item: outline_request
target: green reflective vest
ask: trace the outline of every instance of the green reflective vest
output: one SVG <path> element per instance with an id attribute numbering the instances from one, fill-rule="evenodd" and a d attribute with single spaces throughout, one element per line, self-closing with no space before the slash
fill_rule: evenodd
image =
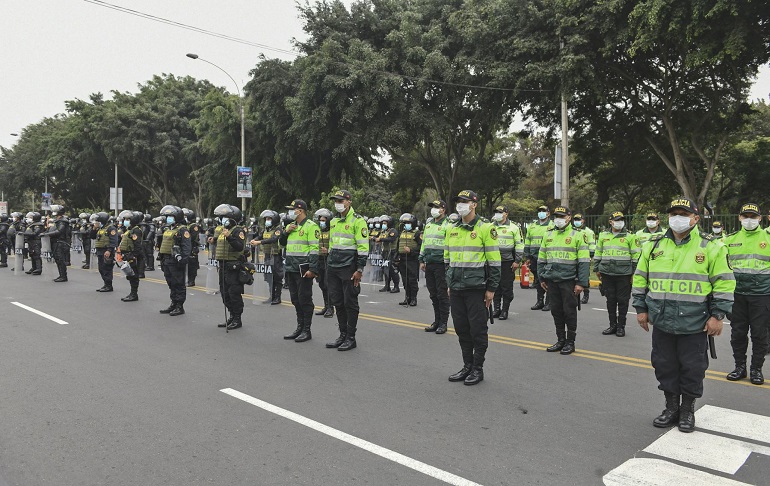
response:
<path id="1" fill-rule="evenodd" d="M 588 248 L 587 237 L 585 232 L 575 230 L 572 226 L 568 225 L 562 230 L 555 229 L 549 230 L 544 237 L 538 253 L 537 270 L 539 279 L 550 280 L 556 282 L 575 281 L 580 285 L 587 288 L 589 284 L 590 264 L 590 256 Z"/>
<path id="2" fill-rule="evenodd" d="M 369 250 L 368 228 L 364 219 L 354 213 L 352 206 L 344 218 L 339 216 L 332 219 L 330 226 L 330 252 L 327 262 L 328 267 L 341 268 L 354 266 L 358 269 L 363 269 L 367 262 Z"/>
<path id="3" fill-rule="evenodd" d="M 309 218 L 305 218 L 301 223 L 294 223 L 298 226 L 293 231 L 284 233 L 281 237 L 281 243 L 286 249 L 285 272 L 300 272 L 300 264 L 309 263 L 309 270 L 317 274 L 319 273 L 318 266 L 318 262 L 320 229 L 316 223 Z"/>
<path id="4" fill-rule="evenodd" d="M 494 223 L 498 236 L 498 240 L 502 261 L 514 261 L 518 262 L 522 260 L 524 253 L 524 243 L 520 227 L 515 223 L 509 221 L 506 223 Z"/>
<path id="5" fill-rule="evenodd" d="M 770 295 L 770 234 L 760 228 L 750 231 L 742 228 L 738 232 L 728 235 L 724 240 L 736 280 L 735 293 L 745 295 Z"/>
<path id="6" fill-rule="evenodd" d="M 590 228 L 586 226 L 579 228 L 575 228 L 586 233 L 589 247 L 589 251 L 591 258 L 593 258 L 597 247 L 597 240 L 595 232 Z"/>
<path id="7" fill-rule="evenodd" d="M 660 235 L 664 234 L 666 230 L 659 224 L 657 230 L 652 233 L 649 228 L 645 228 L 636 232 L 636 235 L 639 240 L 641 246 L 642 245 L 651 238 L 656 235 Z"/>
<path id="8" fill-rule="evenodd" d="M 216 248 L 215 259 L 222 261 L 240 261 L 243 251 L 239 251 L 233 248 L 231 244 L 227 240 L 228 238 L 220 230 L 216 240 Z M 245 233 L 243 228 L 239 226 L 234 226 L 230 232 L 230 236 L 240 239 L 245 242 Z"/>
<path id="9" fill-rule="evenodd" d="M 461 221 L 447 226 L 446 233 L 444 255 L 444 261 L 448 266 L 446 273 L 447 286 L 452 290 L 484 289 L 488 291 L 495 291 L 499 285 L 501 273 L 501 262 L 497 231 L 491 223 L 483 222 L 478 216 L 471 222 L 466 224 Z"/>
<path id="10" fill-rule="evenodd" d="M 534 259 L 538 258 L 538 254 L 543 238 L 548 231 L 554 229 L 553 223 L 549 220 L 544 225 L 539 222 L 534 222 L 528 225 L 524 245 L 524 257 Z"/>
<path id="11" fill-rule="evenodd" d="M 444 259 L 444 253 L 445 237 L 448 224 L 448 220 L 445 216 L 440 222 L 429 220 L 425 227 L 422 237 L 422 244 L 420 250 L 419 263 L 443 263 Z"/>
<path id="12" fill-rule="evenodd" d="M 616 234 L 610 231 L 604 231 L 599 234 L 594 260 L 594 271 L 603 274 L 612 276 L 633 275 L 640 254 L 641 246 L 635 234 L 622 231 Z"/>
<path id="13" fill-rule="evenodd" d="M 664 235 L 655 236 L 644 244 L 634 277 L 632 290 L 633 306 L 638 313 L 649 313 L 649 321 L 661 330 L 673 334 L 692 334 L 702 332 L 710 315 L 721 312 L 727 314 L 731 312 L 736 281 L 733 272 L 729 266 L 727 249 L 722 243 L 694 230 L 678 244 L 674 240 L 673 232 L 669 229 Z"/>

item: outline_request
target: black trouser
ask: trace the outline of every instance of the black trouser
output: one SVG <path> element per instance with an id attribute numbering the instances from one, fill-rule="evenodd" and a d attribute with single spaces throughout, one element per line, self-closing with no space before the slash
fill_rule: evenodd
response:
<path id="1" fill-rule="evenodd" d="M 319 272 L 316 279 L 322 292 L 324 302 L 324 306 L 329 305 L 328 288 L 326 278 L 326 271 L 327 273 L 326 264 L 326 258 L 319 258 L 318 263 Z"/>
<path id="2" fill-rule="evenodd" d="M 537 267 L 538 258 L 530 258 L 530 265 L 529 269 L 533 275 L 533 284 L 535 287 L 537 294 L 537 300 L 540 301 L 544 300 L 545 295 L 546 291 L 540 285 L 541 281 L 538 276 Z"/>
<path id="3" fill-rule="evenodd" d="M 288 283 L 291 302 L 295 308 L 298 325 L 309 329 L 311 324 L 314 308 L 312 292 L 313 284 L 313 279 L 303 277 L 300 272 L 286 272 L 286 278 Z"/>
<path id="4" fill-rule="evenodd" d="M 163 272 L 170 291 L 170 298 L 173 303 L 183 304 L 186 300 L 186 289 L 185 285 L 186 269 L 184 264 L 179 264 L 171 255 L 163 255 L 161 261 L 161 268 Z"/>
<path id="5" fill-rule="evenodd" d="M 91 258 L 91 253 L 92 249 L 91 240 L 90 238 L 85 238 L 83 241 L 83 250 L 84 254 L 85 264 L 90 266 Z"/>
<path id="6" fill-rule="evenodd" d="M 140 274 L 142 266 L 141 261 L 134 257 L 129 261 L 129 264 L 134 273 L 132 277 L 126 276 L 126 280 L 129 282 L 130 288 L 130 293 L 138 295 L 138 291 L 140 278 Z"/>
<path id="7" fill-rule="evenodd" d="M 446 326 L 448 321 L 450 310 L 449 298 L 447 294 L 447 287 L 445 269 L 445 263 L 427 263 L 425 272 L 426 274 L 426 282 L 434 310 L 434 322 L 440 326 Z"/>
<path id="8" fill-rule="evenodd" d="M 577 322 L 577 305 L 579 297 L 574 294 L 575 281 L 567 281 L 555 282 L 547 279 L 548 292 L 550 296 L 551 313 L 553 318 L 558 340 L 567 340 L 574 341 L 576 336 Z"/>
<path id="9" fill-rule="evenodd" d="M 219 261 L 218 271 L 219 283 L 219 289 L 225 306 L 233 316 L 239 316 L 243 314 L 244 304 L 242 295 L 244 291 L 244 284 L 240 283 L 238 279 L 240 263 L 236 261 Z M 235 265 L 239 269 L 233 269 Z"/>
<path id="10" fill-rule="evenodd" d="M 146 265 L 145 269 L 150 271 L 154 271 L 154 264 L 155 260 L 154 253 L 154 245 L 152 241 L 144 241 L 142 244 L 144 252 Z"/>
<path id="11" fill-rule="evenodd" d="M 607 302 L 607 307 L 609 315 L 609 322 L 611 327 L 625 328 L 629 303 L 631 296 L 631 275 L 622 275 L 618 276 L 602 274 L 602 287 L 604 291 Z"/>
<path id="12" fill-rule="evenodd" d="M 114 263 L 114 257 L 113 252 L 110 252 L 110 256 L 107 260 L 104 255 L 105 251 L 108 251 L 104 248 L 97 248 L 96 251 L 98 266 L 99 273 L 102 279 L 105 286 L 111 287 L 113 280 L 113 274 L 112 270 Z"/>
<path id="13" fill-rule="evenodd" d="M 67 265 L 69 253 L 69 246 L 62 242 L 55 242 L 53 250 L 53 257 L 56 263 L 59 276 L 63 278 L 67 278 Z"/>
<path id="14" fill-rule="evenodd" d="M 283 281 L 285 274 L 282 255 L 278 254 L 276 255 L 267 255 L 265 259 L 272 264 L 273 278 L 273 284 L 271 296 L 273 300 L 281 298 L 283 285 Z"/>
<path id="15" fill-rule="evenodd" d="M 501 263 L 501 278 L 500 283 L 495 293 L 494 300 L 495 307 L 499 307 L 502 298 L 503 307 L 507 309 L 514 297 L 513 288 L 515 276 L 515 272 L 512 268 L 514 261 L 503 260 Z"/>
<path id="16" fill-rule="evenodd" d="M 397 266 L 393 260 L 396 256 L 396 252 L 392 251 L 385 257 L 388 259 L 388 264 L 385 270 L 385 288 L 391 288 L 391 280 L 393 283 L 393 289 L 398 288 L 400 283 L 400 279 Z"/>
<path id="17" fill-rule="evenodd" d="M 399 270 L 404 279 L 405 298 L 409 301 L 416 299 L 419 288 L 418 280 L 419 268 L 418 254 L 399 254 Z"/>
<path id="18" fill-rule="evenodd" d="M 748 347 L 749 329 L 751 334 L 752 348 L 752 355 L 750 367 L 759 369 L 763 366 L 768 347 L 770 311 L 770 295 L 747 295 L 735 293 L 734 302 L 730 317 L 731 325 L 731 343 L 735 364 L 745 364 Z"/>
<path id="19" fill-rule="evenodd" d="M 454 327 L 461 349 L 464 364 L 482 367 L 485 360 L 485 354 L 488 347 L 488 327 L 487 323 L 488 311 L 484 301 L 485 289 L 475 289 L 473 290 L 452 290 L 450 294 L 451 311 Z"/>
<path id="20" fill-rule="evenodd" d="M 1 240 L 0 241 L 0 263 L 5 264 L 7 264 L 8 252 L 11 247 L 9 240 L 5 239 Z"/>
<path id="21" fill-rule="evenodd" d="M 355 337 L 359 312 L 359 307 L 358 296 L 360 293 L 360 286 L 354 286 L 351 278 L 356 269 L 351 266 L 340 268 L 327 266 L 327 282 L 330 304 L 335 307 L 340 333 L 346 333 L 350 337 Z"/>
<path id="22" fill-rule="evenodd" d="M 200 267 L 199 262 L 198 253 L 192 253 L 188 259 L 187 267 L 188 279 L 189 282 L 195 282 Z"/>
<path id="23" fill-rule="evenodd" d="M 705 372 L 708 367 L 707 344 L 707 335 L 704 331 L 693 334 L 670 334 L 653 326 L 651 360 L 659 386 L 660 390 L 677 395 L 687 395 L 697 398 L 701 397 L 703 393 L 703 383 Z"/>

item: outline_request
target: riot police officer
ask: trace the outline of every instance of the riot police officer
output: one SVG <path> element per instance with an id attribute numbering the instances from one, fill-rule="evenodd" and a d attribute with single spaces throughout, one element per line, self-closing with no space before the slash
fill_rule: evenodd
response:
<path id="1" fill-rule="evenodd" d="M 276 305 L 281 303 L 281 294 L 283 286 L 282 280 L 284 276 L 283 260 L 279 240 L 284 231 L 281 225 L 281 216 L 274 211 L 268 209 L 262 212 L 259 217 L 263 219 L 264 232 L 259 239 L 256 238 L 250 242 L 252 246 L 261 246 L 263 250 L 265 258 L 265 263 L 272 266 L 273 282 L 271 292 L 271 304 Z"/>
<path id="2" fill-rule="evenodd" d="M 385 286 L 378 292 L 400 293 L 399 287 L 400 279 L 397 268 L 396 259 L 396 245 L 398 237 L 398 232 L 394 226 L 392 218 L 387 215 L 380 216 L 381 224 L 381 229 L 380 234 L 376 241 L 382 244 L 382 256 L 388 263 L 385 269 Z M 391 289 L 391 282 L 394 284 Z"/>
<path id="3" fill-rule="evenodd" d="M 156 237 L 156 227 L 153 221 L 151 214 L 148 213 L 144 215 L 144 220 L 140 226 L 142 230 L 142 246 L 144 254 L 145 271 L 155 271 L 154 264 L 155 259 L 154 254 L 154 245 Z"/>
<path id="4" fill-rule="evenodd" d="M 402 229 L 398 237 L 397 246 L 400 273 L 404 276 L 405 299 L 398 305 L 409 306 L 416 306 L 417 304 L 419 261 L 419 252 L 422 242 L 422 233 L 417 227 L 417 218 L 409 213 L 403 213 L 399 219 Z"/>
<path id="5" fill-rule="evenodd" d="M 79 214 L 79 224 L 78 231 L 82 241 L 84 257 L 82 269 L 90 269 L 91 254 L 92 250 L 91 227 L 90 222 L 91 214 L 83 212 Z"/>
<path id="6" fill-rule="evenodd" d="M 198 255 L 200 247 L 200 239 L 201 229 L 200 225 L 196 220 L 195 212 L 186 208 L 182 208 L 190 235 L 192 251 L 188 261 L 187 268 L 188 275 L 187 280 L 187 287 L 194 287 L 198 272 L 200 267 L 199 262 Z"/>
<path id="7" fill-rule="evenodd" d="M 28 212 L 26 215 L 26 221 L 28 225 L 25 231 L 25 243 L 27 244 L 32 266 L 30 270 L 24 273 L 34 275 L 42 275 L 42 247 L 41 236 L 45 229 L 42 220 L 42 216 L 37 212 Z"/>
<path id="8" fill-rule="evenodd" d="M 244 228 L 240 225 L 242 218 L 242 214 L 239 208 L 226 204 L 221 204 L 214 209 L 214 214 L 222 223 L 218 232 L 215 257 L 218 262 L 219 286 L 224 305 L 230 314 L 226 321 L 217 327 L 225 327 L 229 330 L 242 328 L 242 316 L 244 305 L 242 296 L 244 289 L 244 284 L 240 281 L 239 277 L 245 258 L 245 247 L 246 236 Z"/>
<path id="9" fill-rule="evenodd" d="M 90 220 L 92 225 L 89 237 L 95 240 L 95 245 L 99 272 L 103 281 L 103 286 L 96 292 L 112 292 L 113 288 L 112 284 L 113 278 L 112 269 L 114 262 L 114 254 L 119 242 L 116 228 L 109 223 L 109 215 L 104 212 L 100 212 L 92 214 Z"/>
<path id="10" fill-rule="evenodd" d="M 23 263 L 26 252 L 26 248 L 16 248 L 16 235 L 25 233 L 26 227 L 26 223 L 22 213 L 14 212 L 10 214 L 11 218 L 10 225 L 8 232 L 9 239 L 11 247 L 11 253 L 15 256 L 17 251 L 21 252 L 23 256 L 21 260 L 22 265 L 20 270 L 24 269 Z M 14 267 L 11 271 L 15 271 Z"/>
<path id="11" fill-rule="evenodd" d="M 11 247 L 8 238 L 8 231 L 10 227 L 9 217 L 3 214 L 0 218 L 0 267 L 4 268 L 8 266 L 7 261 L 8 253 Z"/>
<path id="12" fill-rule="evenodd" d="M 69 254 L 70 246 L 68 238 L 69 234 L 69 221 L 64 216 L 64 207 L 60 205 L 51 205 L 52 214 L 55 218 L 54 224 L 49 224 L 49 229 L 43 234 L 50 237 L 52 251 L 59 275 L 53 281 L 58 283 L 68 281 L 67 268 L 67 257 Z"/>
<path id="13" fill-rule="evenodd" d="M 126 279 L 130 285 L 130 293 L 125 297 L 121 299 L 124 302 L 131 302 L 138 301 L 138 291 L 140 275 L 143 275 L 144 259 L 144 253 L 142 237 L 143 232 L 139 225 L 143 220 L 144 216 L 141 212 L 125 210 L 118 215 L 118 219 L 121 225 L 124 229 L 117 252 L 118 257 L 118 261 L 129 265 L 131 271 L 125 271 Z"/>
<path id="14" fill-rule="evenodd" d="M 318 315 L 322 315 L 326 318 L 330 318 L 334 316 L 334 307 L 329 303 L 328 289 L 326 279 L 326 265 L 329 252 L 330 222 L 332 218 L 332 212 L 325 208 L 316 211 L 314 216 L 320 230 L 319 237 L 318 274 L 316 279 L 322 292 L 325 307 L 314 314 Z"/>
<path id="15" fill-rule="evenodd" d="M 160 313 L 175 316 L 185 314 L 184 305 L 186 298 L 186 290 L 185 286 L 186 270 L 185 266 L 191 253 L 191 245 L 190 234 L 184 223 L 184 215 L 182 209 L 176 206 L 166 205 L 161 210 L 160 215 L 165 218 L 166 226 L 163 231 L 159 254 L 162 269 L 168 286 L 169 286 L 171 303 L 169 307 L 160 311 Z"/>

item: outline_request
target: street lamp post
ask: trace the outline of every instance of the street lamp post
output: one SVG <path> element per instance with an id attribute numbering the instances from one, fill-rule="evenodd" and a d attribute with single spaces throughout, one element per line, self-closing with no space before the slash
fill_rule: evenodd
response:
<path id="1" fill-rule="evenodd" d="M 215 67 L 227 75 L 232 81 L 236 87 L 239 98 L 240 111 L 241 133 L 241 166 L 245 168 L 245 126 L 244 103 L 243 97 L 242 97 L 239 85 L 229 73 L 219 66 L 205 59 L 201 58 L 196 54 L 192 53 L 188 53 L 186 56 L 194 60 L 201 60 Z M 245 218 L 246 212 L 246 198 L 242 196 L 242 211 Z"/>

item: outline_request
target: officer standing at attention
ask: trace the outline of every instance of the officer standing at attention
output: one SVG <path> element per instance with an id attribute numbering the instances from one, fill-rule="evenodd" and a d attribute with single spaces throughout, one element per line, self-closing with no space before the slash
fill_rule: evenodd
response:
<path id="1" fill-rule="evenodd" d="M 82 242 L 84 257 L 82 269 L 90 269 L 90 265 L 92 248 L 91 227 L 90 222 L 91 214 L 87 213 L 80 213 L 79 216 L 80 220 L 78 229 Z"/>
<path id="2" fill-rule="evenodd" d="M 64 216 L 64 207 L 60 205 L 51 205 L 52 214 L 55 218 L 54 222 L 49 224 L 49 229 L 43 234 L 50 237 L 52 251 L 59 275 L 53 281 L 58 283 L 68 281 L 66 260 L 70 250 L 70 245 L 66 238 L 70 234 L 69 229 L 69 221 Z"/>
<path id="3" fill-rule="evenodd" d="M 318 261 L 320 230 L 317 224 L 307 217 L 307 205 L 305 201 L 296 198 L 287 208 L 287 217 L 291 222 L 280 239 L 281 246 L 286 247 L 286 260 L 285 269 L 291 301 L 295 308 L 297 319 L 297 329 L 283 338 L 288 340 L 292 338 L 296 342 L 304 342 L 312 339 L 311 326 L 314 307 L 312 296 L 313 279 L 319 275 Z"/>
<path id="4" fill-rule="evenodd" d="M 585 222 L 581 213 L 575 213 L 572 217 L 572 225 L 576 230 L 584 232 L 588 241 L 590 258 L 593 259 L 595 255 L 597 245 L 595 232 L 589 227 L 585 225 Z M 589 300 L 589 296 L 590 290 L 587 286 L 583 291 L 583 296 L 581 302 L 583 304 L 587 304 Z"/>
<path id="5" fill-rule="evenodd" d="M 94 244 L 96 251 L 99 272 L 104 284 L 97 292 L 113 292 L 113 285 L 112 287 L 113 276 L 112 270 L 114 263 L 114 253 L 119 243 L 116 229 L 113 225 L 109 224 L 109 215 L 105 212 L 100 212 L 92 214 L 90 220 L 92 225 L 89 237 L 95 240 Z"/>
<path id="6" fill-rule="evenodd" d="M 184 223 L 184 215 L 182 209 L 176 206 L 166 205 L 161 210 L 160 214 L 165 220 L 166 225 L 163 231 L 159 254 L 162 270 L 170 291 L 170 297 L 171 303 L 169 307 L 158 312 L 172 316 L 183 315 L 185 311 L 183 306 L 186 300 L 186 290 L 185 286 L 186 270 L 185 266 L 191 253 L 191 245 L 190 234 Z"/>
<path id="7" fill-rule="evenodd" d="M 507 320 L 511 303 L 514 297 L 513 288 L 515 273 L 523 257 L 523 240 L 519 226 L 508 219 L 508 207 L 500 205 L 495 208 L 492 220 L 497 232 L 501 258 L 501 277 L 500 284 L 495 294 L 494 301 L 494 317 L 503 320 Z"/>
<path id="8" fill-rule="evenodd" d="M 461 219 L 455 224 L 448 227 L 445 242 L 444 261 L 447 266 L 446 277 L 450 295 L 450 305 L 455 331 L 458 337 L 464 364 L 462 369 L 448 378 L 451 382 L 464 381 L 464 385 L 475 385 L 484 380 L 483 366 L 488 345 L 488 328 L 487 321 L 494 295 L 500 281 L 500 255 L 497 232 L 493 225 L 482 220 L 476 213 L 479 198 L 477 194 L 470 190 L 463 190 L 454 199 L 456 209 Z"/>
<path id="9" fill-rule="evenodd" d="M 10 227 L 8 215 L 0 215 L 0 268 L 4 268 L 8 266 L 7 261 L 9 251 L 11 247 L 8 237 L 8 231 Z"/>
<path id="10" fill-rule="evenodd" d="M 547 232 L 540 248 L 538 259 L 538 271 L 542 286 L 551 296 L 551 311 L 556 329 L 557 342 L 545 350 L 549 352 L 559 352 L 563 355 L 574 353 L 577 324 L 577 306 L 580 293 L 589 285 L 590 257 L 585 233 L 577 231 L 569 225 L 571 213 L 568 207 L 557 207 L 554 211 L 554 228 Z"/>
<path id="11" fill-rule="evenodd" d="M 607 301 L 607 307 L 609 315 L 609 327 L 602 332 L 603 335 L 615 335 L 619 337 L 624 337 L 633 276 L 640 253 L 640 245 L 634 233 L 628 233 L 625 229 L 624 215 L 620 210 L 612 213 L 609 221 L 611 230 L 600 233 L 594 263 L 594 270 L 597 276 L 601 280 Z"/>
<path id="12" fill-rule="evenodd" d="M 654 426 L 664 428 L 678 423 L 679 431 L 692 433 L 695 424 L 694 403 L 703 393 L 703 382 L 708 365 L 707 348 L 707 336 L 720 336 L 725 315 L 731 312 L 736 281 L 728 262 L 727 248 L 708 234 L 699 232 L 697 226 L 700 218 L 697 206 L 689 199 L 681 198 L 672 201 L 669 208 L 669 230 L 652 238 L 644 245 L 634 277 L 632 293 L 638 322 L 645 331 L 649 331 L 649 324 L 653 325 L 651 360 L 659 385 L 665 396 L 666 408 L 653 422 Z"/>
<path id="13" fill-rule="evenodd" d="M 156 228 L 153 222 L 151 215 L 148 213 L 144 215 L 144 222 L 142 225 L 143 238 L 142 236 L 142 244 L 144 251 L 145 271 L 155 271 L 154 264 L 155 260 L 154 251 L 154 244 L 156 237 Z"/>
<path id="14" fill-rule="evenodd" d="M 280 216 L 277 212 L 267 209 L 260 214 L 260 218 L 264 218 L 264 230 L 261 239 L 254 239 L 249 243 L 253 246 L 257 246 L 261 245 L 265 256 L 265 263 L 272 266 L 272 272 L 273 282 L 271 292 L 271 305 L 277 305 L 281 303 L 281 298 L 283 283 L 284 271 L 282 250 L 279 243 L 279 239 L 283 234 L 284 230 L 280 223 L 282 222 Z"/>
<path id="15" fill-rule="evenodd" d="M 643 229 L 636 232 L 637 239 L 638 239 L 641 246 L 652 237 L 658 235 L 663 235 L 666 230 L 660 224 L 658 213 L 651 212 L 646 215 L 646 228 Z"/>
<path id="16" fill-rule="evenodd" d="M 326 318 L 330 318 L 334 316 L 334 308 L 330 303 L 328 295 L 328 290 L 326 278 L 326 273 L 327 259 L 329 254 L 330 228 L 330 222 L 332 218 L 332 212 L 325 208 L 321 208 L 315 212 L 315 219 L 320 229 L 319 238 L 318 272 L 317 281 L 322 292 L 324 303 L 324 308 L 316 312 L 315 315 L 322 315 Z"/>
<path id="17" fill-rule="evenodd" d="M 719 221 L 714 221 L 712 224 L 712 235 L 715 240 L 720 240 L 724 237 L 723 230 L 723 226 L 721 222 Z M 761 215 L 760 218 L 761 220 Z"/>
<path id="18" fill-rule="evenodd" d="M 36 212 L 28 212 L 26 215 L 27 226 L 24 232 L 24 239 L 28 247 L 28 251 L 32 266 L 31 269 L 24 273 L 38 276 L 42 274 L 42 248 L 41 235 L 45 230 L 40 213 Z"/>
<path id="19" fill-rule="evenodd" d="M 240 282 L 239 277 L 242 266 L 246 259 L 246 253 L 248 249 L 245 244 L 246 240 L 245 229 L 240 225 L 242 218 L 241 210 L 233 205 L 221 204 L 214 209 L 214 214 L 223 224 L 217 228 L 215 258 L 218 262 L 219 287 L 223 302 L 230 315 L 224 323 L 220 323 L 217 327 L 225 327 L 229 330 L 237 329 L 242 327 L 242 315 L 244 307 L 243 298 L 244 284 Z"/>
<path id="20" fill-rule="evenodd" d="M 537 294 L 537 301 L 535 305 L 531 307 L 531 310 L 535 310 L 550 311 L 550 306 L 545 303 L 545 296 L 546 292 L 540 282 L 538 271 L 538 261 L 539 251 L 544 235 L 549 231 L 553 229 L 553 225 L 550 220 L 550 213 L 547 206 L 539 206 L 537 215 L 538 221 L 528 225 L 525 240 L 524 253 L 524 257 L 528 259 L 530 271 L 533 273 L 535 287 Z"/>
<path id="21" fill-rule="evenodd" d="M 127 262 L 133 272 L 133 276 L 125 276 L 130 285 L 130 293 L 125 297 L 120 300 L 124 302 L 133 302 L 138 301 L 138 291 L 140 275 L 143 269 L 144 250 L 142 244 L 142 230 L 138 225 L 143 221 L 144 216 L 141 212 L 125 210 L 118 215 L 119 224 L 124 227 L 124 232 L 121 238 L 117 253 L 120 261 Z"/>
<path id="22" fill-rule="evenodd" d="M 196 220 L 195 212 L 186 208 L 182 209 L 190 235 L 191 245 L 191 254 L 187 264 L 187 270 L 188 274 L 187 279 L 187 287 L 194 287 L 198 272 L 200 267 L 199 262 L 198 255 L 200 247 L 200 239 L 201 229 L 200 225 Z"/>
<path id="23" fill-rule="evenodd" d="M 399 263 L 399 271 L 404 278 L 405 299 L 398 305 L 407 306 L 417 306 L 417 296 L 419 289 L 418 278 L 420 266 L 419 265 L 419 252 L 422 241 L 422 233 L 417 227 L 417 219 L 411 213 L 403 213 L 399 219 L 402 229 L 399 235 L 397 243 L 397 247 Z"/>
<path id="24" fill-rule="evenodd" d="M 327 263 L 327 280 L 330 302 L 336 309 L 340 335 L 335 341 L 326 344 L 326 348 L 337 348 L 339 352 L 357 348 L 356 336 L 359 307 L 358 296 L 360 292 L 360 283 L 368 257 L 369 245 L 367 225 L 363 218 L 355 213 L 351 205 L 351 194 L 345 190 L 338 190 L 330 197 L 334 202 L 338 216 L 332 219 L 330 226 L 330 248 Z"/>
<path id="25" fill-rule="evenodd" d="M 379 292 L 399 293 L 400 278 L 395 261 L 396 257 L 396 246 L 398 238 L 398 233 L 392 222 L 392 217 L 385 215 L 380 217 L 381 223 L 381 231 L 379 236 L 376 241 L 382 244 L 382 257 L 389 262 L 384 272 L 385 285 Z M 391 289 L 391 280 L 394 286 Z"/>
<path id="26" fill-rule="evenodd" d="M 730 316 L 731 326 L 731 343 L 736 368 L 725 377 L 731 381 L 736 381 L 747 377 L 746 359 L 749 331 L 751 332 L 752 350 L 750 369 L 750 380 L 752 384 L 762 385 L 764 381 L 762 369 L 768 348 L 768 331 L 770 319 L 770 235 L 760 228 L 761 212 L 757 204 L 749 203 L 742 206 L 739 215 L 742 228 L 737 232 L 727 236 L 724 240 L 736 280 L 734 302 Z"/>
<path id="27" fill-rule="evenodd" d="M 434 312 L 434 320 L 432 324 L 425 328 L 425 332 L 434 332 L 439 335 L 447 332 L 447 324 L 450 311 L 449 298 L 447 293 L 446 270 L 444 262 L 444 252 L 446 231 L 448 226 L 446 215 L 446 203 L 439 199 L 428 204 L 431 209 L 431 217 L 426 224 L 419 256 L 419 261 L 422 269 L 425 273 L 426 282 Z"/>

